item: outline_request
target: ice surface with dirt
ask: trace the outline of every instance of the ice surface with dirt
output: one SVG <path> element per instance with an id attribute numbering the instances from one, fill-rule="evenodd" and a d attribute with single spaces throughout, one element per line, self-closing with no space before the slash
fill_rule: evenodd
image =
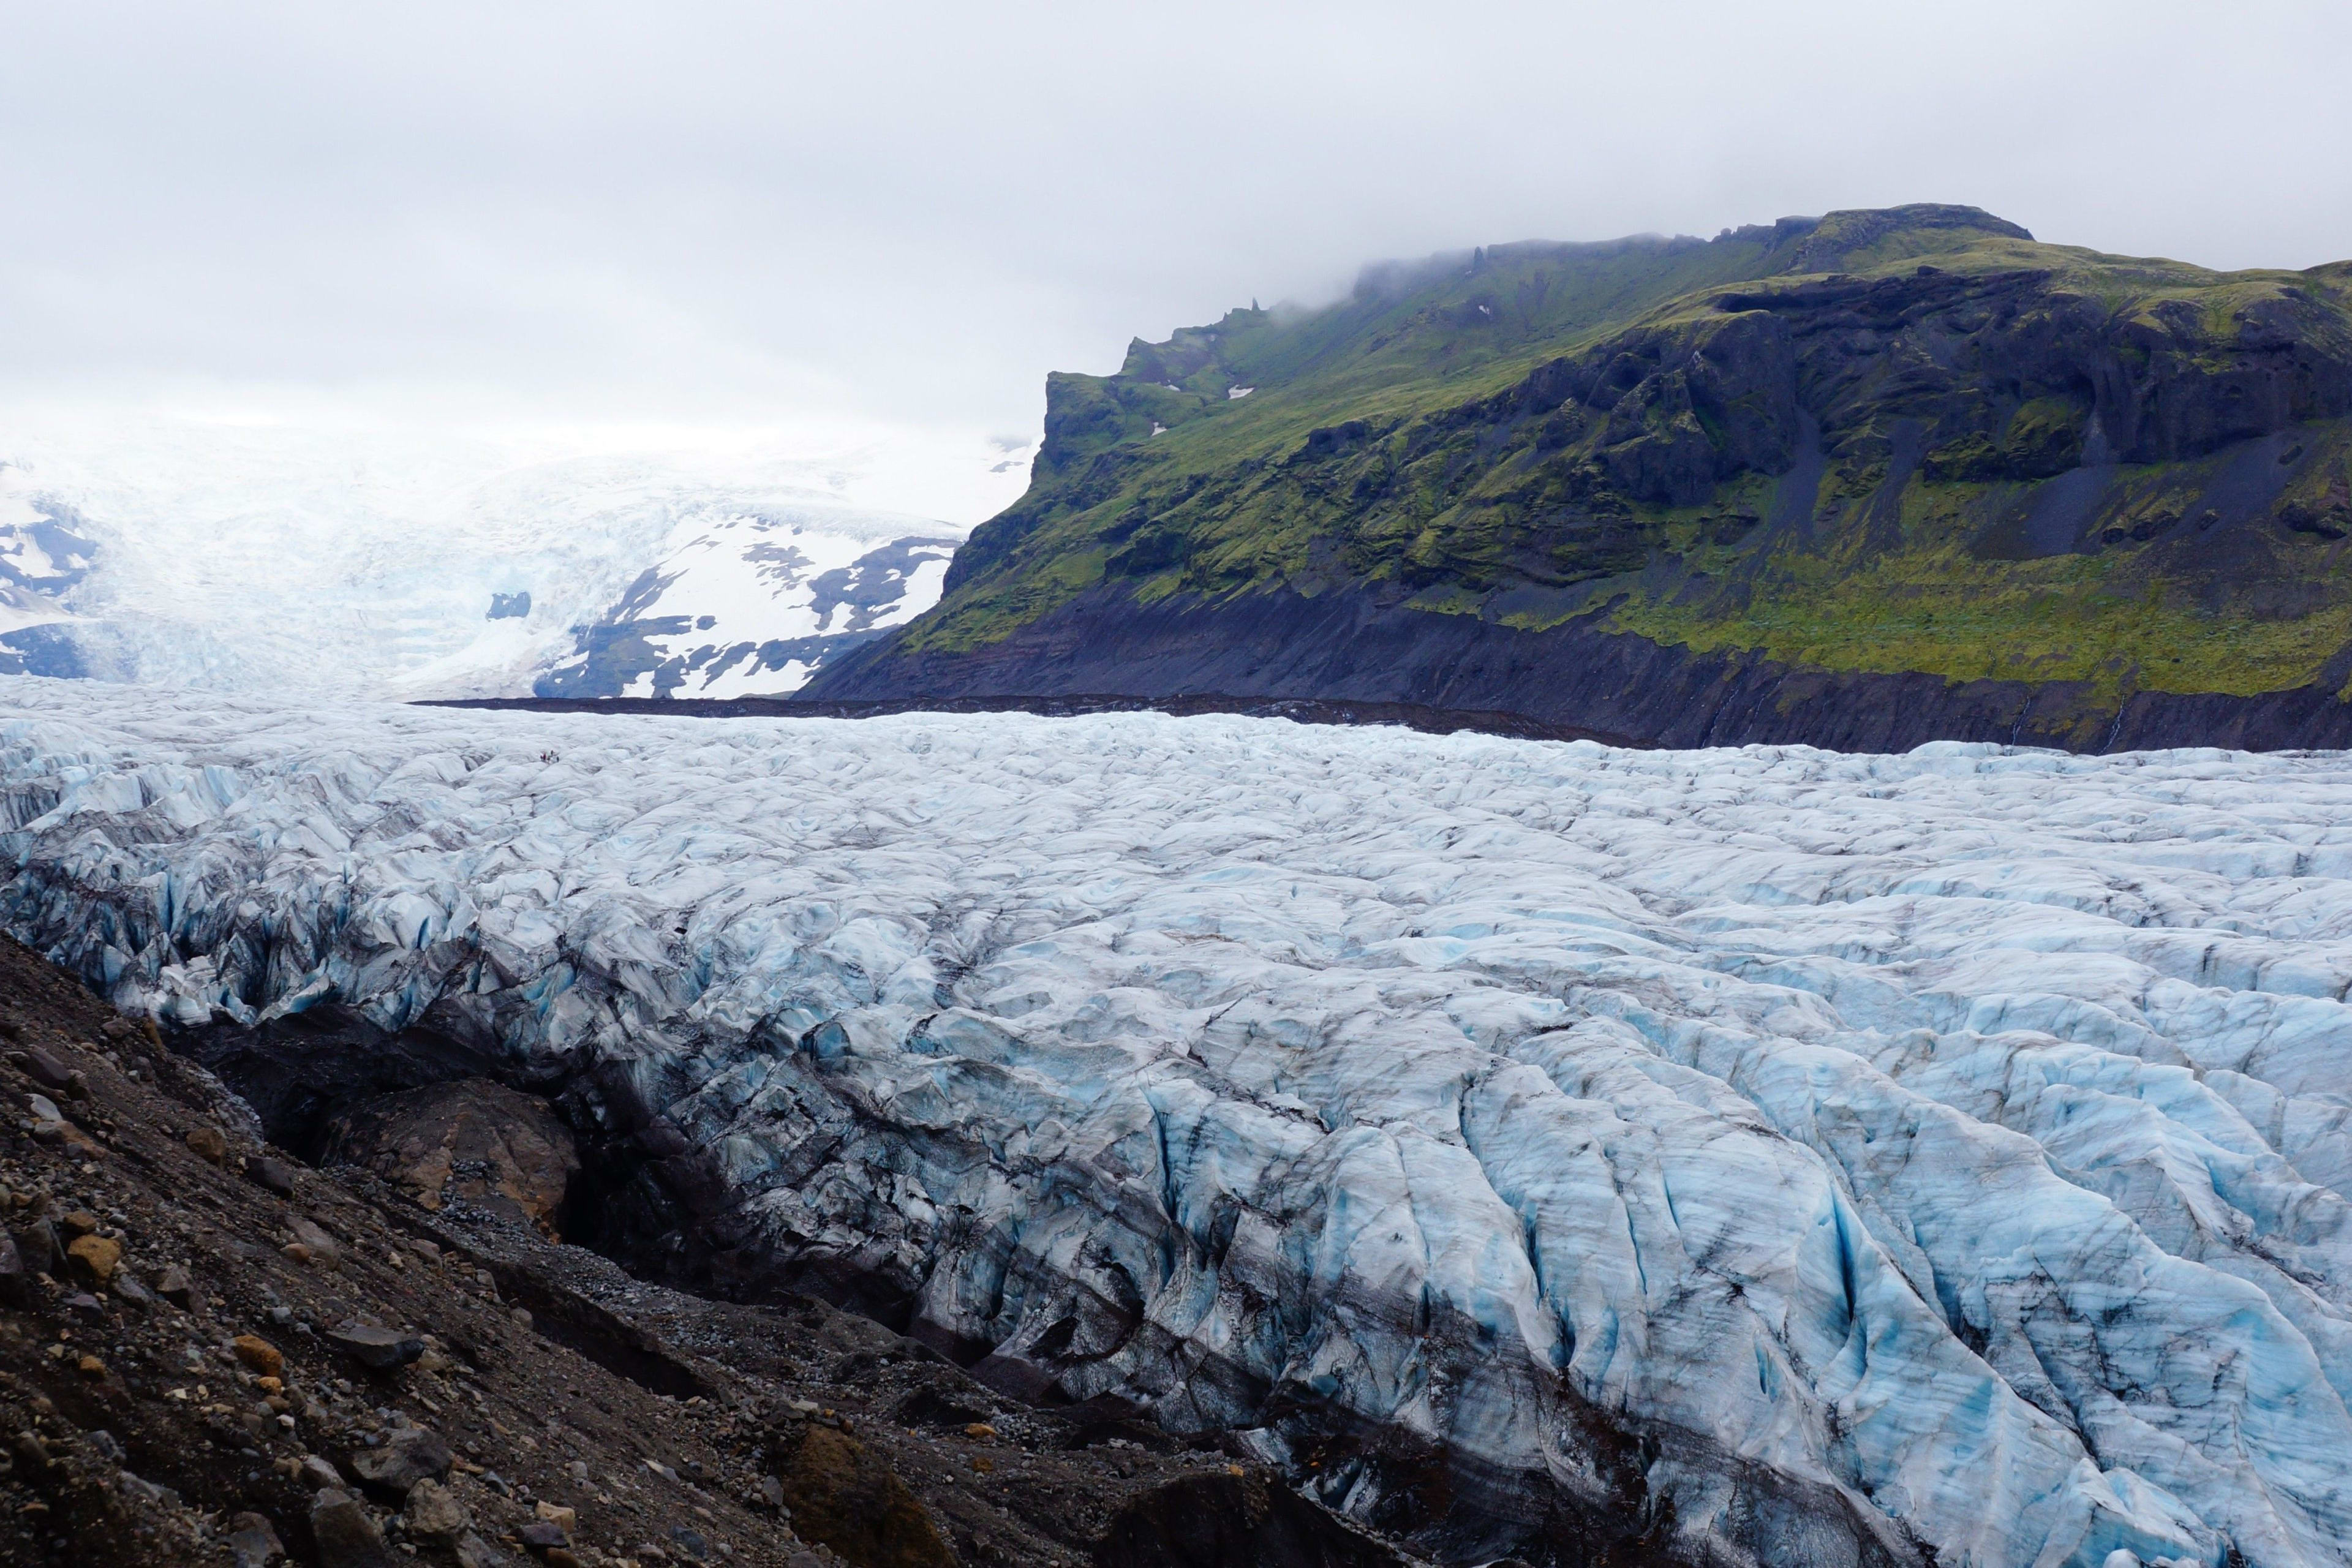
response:
<path id="1" fill-rule="evenodd" d="M 1491 1477 L 1601 1499 L 1635 1465 L 1647 1502 L 1736 1560 L 1832 1561 L 1804 1531 L 1840 1520 L 1874 1552 L 1991 1565 L 2343 1563 L 2352 1543 L 2352 760 L 2200 751 L 2089 759 L 1960 744 L 1879 758 L 1787 748 L 1660 753 L 1232 718 L 909 716 L 860 722 L 618 719 L 372 708 L 311 713 L 83 683 L 0 680 L 0 918 L 128 1003 L 184 1021 L 274 1015 L 329 1000 L 494 1041 L 523 1072 L 598 1071 L 612 1114 L 674 1131 L 720 1181 L 734 1233 L 762 1257 L 905 1291 L 920 1331 L 1060 1396 L 1123 1395 L 1177 1428 L 1233 1427 L 1338 1506 L 1372 1511 L 1396 1476 L 1379 1458 L 1421 1441 Z M 1346 1418 L 1383 1437 L 1312 1468 L 1305 1444 Z M 1594 1447 L 1601 1429 L 1640 1439 L 1613 1460 Z"/>

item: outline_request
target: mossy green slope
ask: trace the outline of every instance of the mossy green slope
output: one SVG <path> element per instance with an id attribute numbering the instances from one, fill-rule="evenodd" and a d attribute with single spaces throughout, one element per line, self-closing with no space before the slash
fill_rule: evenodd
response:
<path id="1" fill-rule="evenodd" d="M 1265 591 L 1371 590 L 1416 609 L 1540 630 L 1573 620 L 1699 651 L 1748 650 L 1798 667 L 2244 695 L 2309 685 L 2352 640 L 2352 266 L 2230 273 L 2050 245 L 1974 208 L 1923 207 L 1844 213 L 1691 239 L 1506 246 L 1370 272 L 1349 299 L 1315 312 L 1246 310 L 1131 350 L 1117 375 L 1051 377 L 1045 438 L 1028 493 L 959 553 L 944 600 L 877 657 L 937 660 L 995 644 L 1092 590 L 1207 605 Z"/>

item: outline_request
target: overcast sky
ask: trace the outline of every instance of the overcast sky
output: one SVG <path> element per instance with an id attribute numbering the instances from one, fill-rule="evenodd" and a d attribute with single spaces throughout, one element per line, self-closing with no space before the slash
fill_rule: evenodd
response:
<path id="1" fill-rule="evenodd" d="M 2225 266 L 2310 264 L 2352 255 L 2352 5 L 2326 4 L 1543 4 L 1049 5 L 801 3 L 131 4 L 5 0 L 0 61 L 0 401 L 19 406 L 342 412 L 455 423 L 739 428 L 849 418 L 914 430 L 1034 432 L 1048 368 L 1111 369 L 1126 343 L 1257 299 L 1328 297 L 1366 260 L 1519 238 L 1693 232 L 1830 208 L 1921 200 L 1978 203 L 2055 240 Z"/>

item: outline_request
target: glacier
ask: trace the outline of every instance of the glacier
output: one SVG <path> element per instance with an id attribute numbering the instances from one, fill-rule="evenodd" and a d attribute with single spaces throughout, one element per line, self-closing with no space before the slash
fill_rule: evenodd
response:
<path id="1" fill-rule="evenodd" d="M 1450 1561 L 1570 1560 L 1579 1520 L 1631 1508 L 1693 1563 L 2031 1564 L 2341 1564 L 2352 1547 L 2352 763 L 2344 755 L 2188 751 L 2095 758 L 1950 743 L 1885 757 L 1775 747 L 1680 752 L 1151 714 L 730 721 L 293 706 L 15 677 L 0 681 L 0 924 L 130 1005 L 180 1024 L 269 1020 L 328 1002 L 472 1041 L 640 1146 L 740 1275 L 853 1288 L 1008 1391 L 1141 1410 L 1177 1431 L 1226 1430 L 1316 1495 Z"/>
<path id="2" fill-rule="evenodd" d="M 312 702 L 523 696 L 544 685 L 556 695 L 733 696 L 793 690 L 827 658 L 929 607 L 966 529 L 1021 493 L 1028 439 L 841 424 L 743 432 L 469 430 L 350 420 L 82 416 L 0 407 L 0 671 L 251 692 Z"/>

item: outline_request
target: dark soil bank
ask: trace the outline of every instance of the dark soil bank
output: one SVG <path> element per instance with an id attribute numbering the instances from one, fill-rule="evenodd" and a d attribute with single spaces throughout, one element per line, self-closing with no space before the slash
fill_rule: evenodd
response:
<path id="1" fill-rule="evenodd" d="M 1381 700 L 1327 700 L 1284 697 L 1236 697 L 1187 692 L 1152 696 L 1067 692 L 1052 695 L 988 694 L 829 701 L 798 698 L 573 700 L 530 698 L 453 700 L 419 703 L 424 706 L 555 712 L 633 713 L 690 717 L 866 718 L 909 712 L 1024 712 L 1051 717 L 1131 711 L 1158 711 L 1178 716 L 1224 714 L 1285 719 L 1302 723 L 1398 726 L 1433 734 L 1473 731 L 1538 740 L 1592 740 L 1612 745 L 1643 745 L 1629 736 L 1548 722 L 1517 713 L 1444 708 Z"/>
<path id="2" fill-rule="evenodd" d="M 1744 653 L 1704 653 L 1596 628 L 1588 618 L 1535 633 L 1468 616 L 1412 610 L 1369 592 L 1335 592 L 1310 598 L 1284 590 L 1207 602 L 1175 597 L 1140 607 L 1115 591 L 1099 589 L 999 642 L 954 655 L 898 654 L 890 642 L 858 650 L 823 672 L 794 708 L 1011 703 L 1109 693 L 1152 707 L 1210 691 L 1234 711 L 1274 701 L 1307 702 L 1329 710 L 1378 704 L 1465 716 L 1464 728 L 1527 725 L 1527 730 L 1670 747 L 1797 742 L 1851 752 L 1898 752 L 1934 740 L 1997 742 L 2095 752 L 2204 745 L 2261 750 L 2352 747 L 2352 704 L 2336 695 L 2352 674 L 2352 658 L 2311 686 L 2248 697 L 2157 692 L 2101 693 L 2084 682 L 1948 681 L 1931 675 L 1841 672 L 1794 667 Z"/>

